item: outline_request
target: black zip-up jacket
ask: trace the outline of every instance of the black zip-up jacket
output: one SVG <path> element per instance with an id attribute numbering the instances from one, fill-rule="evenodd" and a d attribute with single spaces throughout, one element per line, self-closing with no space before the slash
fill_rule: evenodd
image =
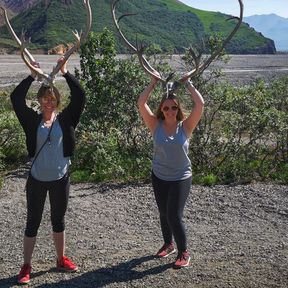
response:
<path id="1" fill-rule="evenodd" d="M 76 78 L 68 72 L 63 77 L 65 78 L 71 93 L 70 98 L 70 102 L 57 117 L 63 133 L 63 156 L 66 157 L 72 156 L 75 148 L 75 129 L 79 121 L 82 112 L 83 112 L 85 101 L 85 92 Z M 26 105 L 25 99 L 28 91 L 35 78 L 28 76 L 14 89 L 10 96 L 14 110 L 20 123 L 24 130 L 26 137 L 26 144 L 29 157 L 33 157 L 36 151 L 37 135 L 37 129 L 42 119 L 42 115 Z"/>

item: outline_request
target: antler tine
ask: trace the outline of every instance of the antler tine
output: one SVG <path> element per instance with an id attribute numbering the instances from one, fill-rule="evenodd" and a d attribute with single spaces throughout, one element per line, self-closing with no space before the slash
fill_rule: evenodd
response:
<path id="1" fill-rule="evenodd" d="M 119 34 L 129 48 L 137 54 L 141 67 L 143 68 L 145 72 L 161 81 L 161 82 L 165 82 L 165 79 L 164 79 L 153 73 L 157 72 L 158 75 L 158 73 L 150 64 L 147 60 L 143 54 L 144 54 L 144 48 L 142 44 L 139 50 L 139 48 L 137 44 L 136 43 L 137 48 L 133 45 L 130 43 L 121 30 L 119 24 L 120 20 L 125 17 L 130 16 L 136 15 L 136 13 L 129 13 L 121 15 L 117 21 L 116 12 L 116 7 L 117 3 L 121 0 L 115 0 L 111 2 L 111 10 L 113 21 Z"/>
<path id="2" fill-rule="evenodd" d="M 132 13 L 121 15 L 117 21 L 116 12 L 116 4 L 121 0 L 116 0 L 111 2 L 111 7 L 112 17 L 115 25 L 120 35 L 124 41 L 133 51 L 137 53 L 137 51 L 136 47 L 131 44 L 122 32 L 119 25 L 119 21 L 123 18 L 127 16 L 137 15 Z"/>
<path id="3" fill-rule="evenodd" d="M 197 56 L 196 53 L 197 52 L 195 52 L 193 47 L 190 47 L 187 49 L 190 54 L 192 57 L 195 64 L 195 69 L 197 70 L 199 68 L 200 64 L 201 55 L 199 52 Z"/>
<path id="4" fill-rule="evenodd" d="M 92 23 L 92 13 L 90 5 L 89 0 L 82 0 L 85 2 L 83 2 L 87 12 L 86 30 L 82 35 L 81 41 L 85 41 L 86 40 L 91 29 Z"/>
<path id="5" fill-rule="evenodd" d="M 4 16 L 5 22 L 7 26 L 10 33 L 19 46 L 19 48 L 22 44 L 20 40 L 13 29 L 9 20 L 6 9 L 4 9 L 1 5 L 0 8 L 4 13 Z M 29 51 L 25 47 L 24 52 L 25 54 L 28 58 L 30 62 L 36 62 L 34 58 Z"/>
<path id="6" fill-rule="evenodd" d="M 146 59 L 143 55 L 146 47 L 144 46 L 142 42 L 141 43 L 139 46 L 137 36 L 136 38 L 136 53 L 139 60 L 141 66 L 145 71 L 146 72 L 150 75 L 157 78 L 158 79 L 162 82 L 166 82 L 165 78 L 164 80 L 160 75 L 160 77 L 157 75 L 155 74 L 158 74 L 158 71 L 155 70 Z"/>
<path id="7" fill-rule="evenodd" d="M 233 37 L 239 29 L 241 25 L 243 18 L 244 5 L 242 0 L 238 0 L 239 5 L 240 9 L 240 16 L 238 17 L 233 17 L 226 20 L 237 19 L 238 19 L 238 21 L 236 25 L 232 31 L 226 38 L 222 43 L 222 44 L 215 52 L 210 55 L 206 61 L 199 66 L 192 70 L 187 73 L 181 78 L 178 81 L 182 82 L 198 74 L 208 68 L 208 67 L 217 56 L 219 56 L 222 51 L 227 44 Z"/>
<path id="8" fill-rule="evenodd" d="M 91 28 L 92 22 L 92 14 L 90 5 L 89 0 L 83 0 L 83 3 L 86 9 L 87 13 L 86 31 L 84 33 L 80 32 L 80 36 L 77 30 L 73 31 L 72 32 L 74 36 L 76 39 L 76 43 L 65 53 L 63 57 L 65 59 L 61 62 L 58 62 L 56 66 L 55 66 L 50 74 L 52 81 L 54 80 L 55 76 L 59 71 L 64 64 L 68 59 L 80 46 L 86 39 L 87 38 Z"/>

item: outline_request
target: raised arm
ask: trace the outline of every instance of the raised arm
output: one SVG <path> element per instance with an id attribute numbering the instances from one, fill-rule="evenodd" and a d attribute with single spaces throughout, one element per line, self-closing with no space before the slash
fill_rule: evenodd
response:
<path id="1" fill-rule="evenodd" d="M 183 125 L 185 133 L 186 133 L 187 137 L 191 137 L 192 133 L 200 120 L 203 112 L 204 106 L 204 100 L 201 94 L 200 93 L 188 79 L 185 83 L 186 88 L 189 92 L 194 103 L 194 106 L 189 116 L 183 121 Z"/>
<path id="2" fill-rule="evenodd" d="M 149 84 L 145 89 L 140 95 L 137 102 L 140 114 L 143 119 L 145 124 L 148 128 L 150 130 L 151 134 L 153 134 L 156 128 L 158 121 L 158 120 L 155 115 L 151 110 L 147 103 L 149 97 L 157 84 L 159 80 L 155 77 L 152 76 Z"/>
<path id="3" fill-rule="evenodd" d="M 10 96 L 13 107 L 14 110 L 21 124 L 29 118 L 31 118 L 31 114 L 33 114 L 36 112 L 32 113 L 33 109 L 27 106 L 26 101 L 26 97 L 29 89 L 36 76 L 36 74 L 35 70 L 40 69 L 39 63 L 33 61 L 29 64 L 35 68 L 31 70 L 31 74 L 28 77 L 21 81 L 13 91 Z"/>
<path id="4" fill-rule="evenodd" d="M 86 99 L 85 92 L 84 90 L 77 79 L 71 74 L 69 72 L 67 69 L 67 60 L 63 57 L 61 57 L 58 61 L 61 65 L 61 66 L 60 70 L 68 85 L 71 93 L 70 102 L 67 107 L 63 110 L 63 113 L 69 113 L 71 118 L 73 122 L 73 125 L 75 128 L 79 121 L 81 115 L 83 111 Z"/>

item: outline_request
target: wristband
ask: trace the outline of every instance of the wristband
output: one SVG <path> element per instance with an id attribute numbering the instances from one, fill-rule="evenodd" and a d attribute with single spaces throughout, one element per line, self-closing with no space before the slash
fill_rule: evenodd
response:
<path id="1" fill-rule="evenodd" d="M 193 82 L 191 80 L 187 80 L 185 83 L 185 87 L 188 88 L 190 86 L 194 87 Z"/>

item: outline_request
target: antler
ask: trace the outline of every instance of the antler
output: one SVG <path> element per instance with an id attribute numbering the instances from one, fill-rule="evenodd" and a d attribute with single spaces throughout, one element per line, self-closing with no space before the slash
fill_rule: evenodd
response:
<path id="1" fill-rule="evenodd" d="M 84 33 L 81 30 L 80 35 L 77 30 L 73 31 L 72 32 L 75 38 L 76 38 L 76 43 L 63 55 L 64 60 L 63 62 L 59 62 L 50 74 L 52 81 L 54 80 L 55 76 L 59 71 L 63 65 L 73 53 L 77 50 L 78 50 L 81 45 L 86 39 L 88 36 L 92 23 L 92 14 L 90 5 L 89 0 L 83 0 L 83 3 L 87 11 L 87 15 L 86 30 Z"/>
<path id="2" fill-rule="evenodd" d="M 36 63 L 34 58 L 25 46 L 26 42 L 24 38 L 24 34 L 22 31 L 21 41 L 17 36 L 12 27 L 8 18 L 6 10 L 2 7 L 0 7 L 4 12 L 5 20 L 7 26 L 11 34 L 19 46 L 21 52 L 21 56 L 24 62 L 28 67 L 28 68 L 36 73 L 38 80 L 46 82 L 45 84 L 52 86 L 56 75 L 64 64 L 68 59 L 80 46 L 86 39 L 88 35 L 91 28 L 92 20 L 92 14 L 90 5 L 89 0 L 83 0 L 84 5 L 87 11 L 87 18 L 86 29 L 85 33 L 80 32 L 80 36 L 76 29 L 73 33 L 76 40 L 75 44 L 64 54 L 64 61 L 59 62 L 49 75 L 46 74 L 38 67 L 33 66 L 32 63 Z"/>
<path id="3" fill-rule="evenodd" d="M 238 17 L 231 17 L 227 20 L 235 19 L 239 19 L 236 25 L 232 31 L 226 38 L 222 43 L 220 47 L 213 52 L 208 59 L 201 64 L 200 63 L 200 57 L 197 56 L 192 47 L 189 48 L 189 52 L 191 55 L 194 61 L 195 65 L 195 69 L 192 70 L 187 73 L 186 73 L 177 81 L 182 82 L 183 82 L 188 79 L 198 74 L 199 74 L 209 67 L 209 66 L 217 56 L 219 56 L 227 44 L 233 37 L 236 33 L 240 27 L 243 19 L 243 15 L 244 7 L 242 0 L 238 0 L 239 5 L 240 9 L 240 16 Z"/>
<path id="4" fill-rule="evenodd" d="M 158 76 L 159 73 L 151 66 L 143 54 L 145 49 L 143 45 L 139 45 L 137 40 L 136 43 L 136 47 L 130 43 L 121 30 L 119 24 L 120 20 L 125 17 L 130 16 L 137 15 L 134 13 L 128 13 L 121 15 L 117 20 L 115 9 L 116 11 L 116 7 L 117 3 L 121 0 L 113 0 L 111 3 L 111 10 L 113 21 L 120 35 L 128 47 L 137 54 L 140 64 L 145 71 L 150 75 L 156 78 L 162 82 L 165 83 L 167 81 L 160 76 Z"/>

